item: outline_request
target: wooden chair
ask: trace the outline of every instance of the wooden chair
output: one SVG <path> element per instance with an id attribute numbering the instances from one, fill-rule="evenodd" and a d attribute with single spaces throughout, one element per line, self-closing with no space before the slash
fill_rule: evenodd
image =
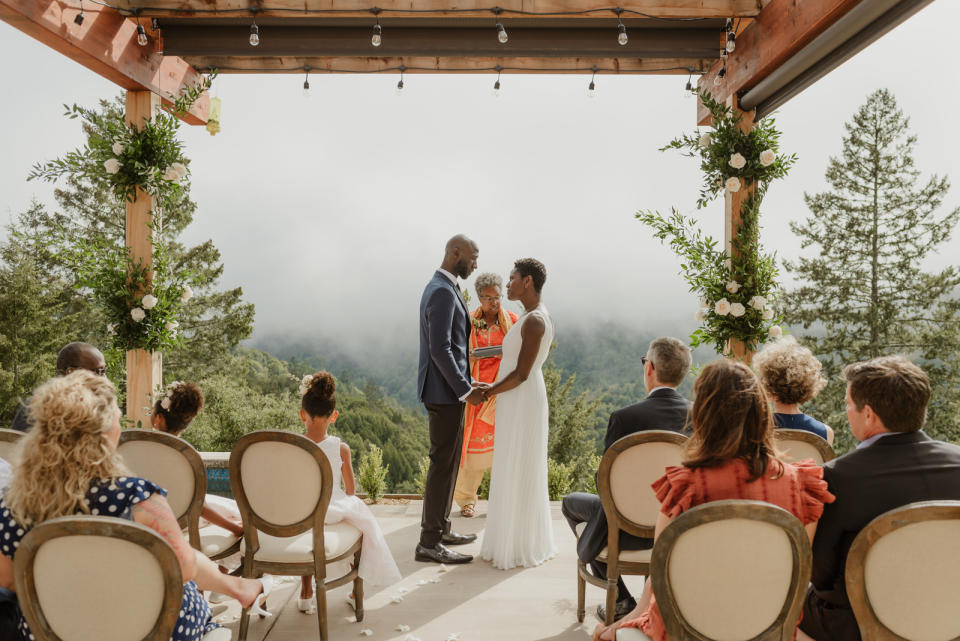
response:
<path id="1" fill-rule="evenodd" d="M 52 519 L 36 526 L 21 541 L 14 559 L 15 580 L 21 608 L 36 641 L 168 641 L 173 633 L 182 601 L 183 583 L 178 560 L 171 546 L 152 530 L 129 520 L 100 516 L 78 516 Z M 230 641 L 230 630 L 221 628 L 204 635 L 204 641 Z"/>
<path id="2" fill-rule="evenodd" d="M 628 435 L 618 440 L 609 447 L 601 460 L 597 478 L 597 486 L 608 524 L 608 544 L 595 559 L 607 565 L 607 578 L 593 577 L 585 563 L 578 559 L 578 599 L 577 618 L 582 622 L 585 616 L 585 590 L 587 582 L 606 589 L 606 625 L 612 623 L 615 612 L 618 579 L 622 575 L 649 575 L 651 550 L 619 550 L 620 530 L 639 537 L 652 539 L 660 505 L 651 487 L 652 483 L 662 476 L 666 467 L 680 464 L 687 437 L 676 432 L 661 430 L 651 430 Z M 581 523 L 577 533 L 578 538 L 586 525 Z"/>
<path id="3" fill-rule="evenodd" d="M 239 552 L 240 539 L 231 532 L 213 525 L 199 529 L 199 520 L 206 493 L 206 474 L 203 462 L 198 452 L 187 442 L 175 436 L 150 429 L 129 429 L 122 432 L 117 450 L 132 473 L 156 483 L 168 492 L 167 499 L 181 527 L 187 530 L 190 545 L 215 561 Z"/>
<path id="4" fill-rule="evenodd" d="M 0 428 L 0 459 L 12 463 L 12 456 L 15 450 L 15 447 L 18 442 L 25 434 L 19 431 L 10 429 Z"/>
<path id="5" fill-rule="evenodd" d="M 826 440 L 811 432 L 803 430 L 778 428 L 773 431 L 777 447 L 783 454 L 784 460 L 791 462 L 808 459 L 812 459 L 820 465 L 834 459 L 836 455 L 832 447 Z"/>
<path id="6" fill-rule="evenodd" d="M 357 622 L 363 620 L 363 583 L 358 572 L 362 541 L 362 531 L 344 522 L 326 525 L 324 521 L 332 491 L 332 473 L 329 461 L 317 444 L 302 435 L 280 431 L 261 431 L 248 434 L 238 440 L 231 453 L 229 464 L 231 486 L 243 519 L 244 535 L 241 550 L 243 558 L 243 576 L 253 578 L 265 573 L 300 576 L 313 575 L 317 583 L 316 593 L 320 639 L 328 640 L 326 590 L 353 581 Z M 352 559 L 353 567 L 346 575 L 326 580 L 326 564 Z M 239 639 L 245 641 L 249 622 L 244 609 L 240 622 Z"/>
<path id="7" fill-rule="evenodd" d="M 652 587 L 670 641 L 791 641 L 798 623 L 811 572 L 811 547 L 804 526 L 790 513 L 777 506 L 759 501 L 723 500 L 700 505 L 684 512 L 662 531 L 653 549 L 651 573 Z M 628 628 L 617 631 L 617 641 L 650 641 L 640 630 Z"/>
<path id="8" fill-rule="evenodd" d="M 847 593 L 863 638 L 872 641 L 926 641 L 955 639 L 960 637 L 960 619 L 956 611 L 960 596 L 960 501 L 929 501 L 909 504 L 882 514 L 869 523 L 856 537 L 847 556 L 845 575 Z"/>

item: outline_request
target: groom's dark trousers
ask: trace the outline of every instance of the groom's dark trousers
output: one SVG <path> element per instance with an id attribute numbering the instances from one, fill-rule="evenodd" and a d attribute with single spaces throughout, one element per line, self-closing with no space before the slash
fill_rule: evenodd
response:
<path id="1" fill-rule="evenodd" d="M 420 346 L 418 376 L 418 394 L 429 415 L 430 461 L 424 495 L 420 544 L 429 547 L 435 546 L 450 529 L 450 514 L 462 447 L 464 403 L 460 400 L 471 391 L 468 360 L 468 340 L 471 326 L 468 311 L 456 283 L 438 270 L 424 290 L 420 305 Z"/>

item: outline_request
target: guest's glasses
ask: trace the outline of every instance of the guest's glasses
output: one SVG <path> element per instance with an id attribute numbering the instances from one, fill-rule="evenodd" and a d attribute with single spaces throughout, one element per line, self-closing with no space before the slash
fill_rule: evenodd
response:
<path id="1" fill-rule="evenodd" d="M 482 301 L 487 302 L 491 302 L 502 299 L 502 296 L 479 296 L 479 300 Z"/>

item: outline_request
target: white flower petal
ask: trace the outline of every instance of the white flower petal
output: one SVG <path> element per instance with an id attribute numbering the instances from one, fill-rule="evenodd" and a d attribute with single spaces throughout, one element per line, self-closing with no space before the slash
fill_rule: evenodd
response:
<path id="1" fill-rule="evenodd" d="M 449 569 L 445 564 L 441 564 L 438 570 L 439 573 L 443 573 L 449 571 Z"/>
<path id="2" fill-rule="evenodd" d="M 398 595 L 392 595 L 391 600 L 392 603 L 397 604 L 402 602 L 403 600 L 403 596 L 396 594 Z"/>
<path id="3" fill-rule="evenodd" d="M 396 631 L 401 632 L 407 632 L 410 630 L 410 626 L 403 624 L 398 624 L 395 628 Z"/>
<path id="4" fill-rule="evenodd" d="M 367 628 L 360 631 L 360 635 L 365 636 L 372 636 L 373 632 L 371 629 Z"/>

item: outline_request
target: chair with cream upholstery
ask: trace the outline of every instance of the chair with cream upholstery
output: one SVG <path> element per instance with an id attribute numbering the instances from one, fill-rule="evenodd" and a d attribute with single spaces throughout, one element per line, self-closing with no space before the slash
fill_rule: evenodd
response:
<path id="1" fill-rule="evenodd" d="M 12 455 L 18 442 L 24 435 L 24 433 L 16 430 L 8 429 L 0 429 L 0 458 L 12 464 Z"/>
<path id="2" fill-rule="evenodd" d="M 834 459 L 836 455 L 831 445 L 824 439 L 814 433 L 803 430 L 777 428 L 773 432 L 777 449 L 781 451 L 783 460 L 790 462 L 794 462 L 807 459 L 812 459 L 819 465 Z"/>
<path id="3" fill-rule="evenodd" d="M 327 641 L 326 590 L 353 581 L 357 622 L 363 620 L 363 583 L 358 574 L 362 537 L 360 530 L 344 522 L 325 525 L 324 520 L 332 493 L 332 473 L 329 460 L 316 443 L 302 435 L 280 431 L 261 431 L 248 434 L 238 440 L 231 453 L 229 467 L 231 486 L 243 519 L 244 535 L 241 550 L 243 561 L 243 577 L 259 577 L 264 573 L 301 576 L 314 575 L 317 585 L 316 593 L 320 639 Z M 352 569 L 342 576 L 327 580 L 326 565 L 340 561 L 352 561 Z M 240 621 L 239 640 L 245 641 L 249 620 L 245 609 Z"/>
<path id="4" fill-rule="evenodd" d="M 759 501 L 724 500 L 706 503 L 689 509 L 671 522 L 661 533 L 653 549 L 651 573 L 652 587 L 670 641 L 791 641 L 796 630 L 810 577 L 812 552 L 806 530 L 797 518 L 780 507 Z M 636 629 L 628 628 L 617 631 L 617 641 L 649 641 L 649 637 Z"/>
<path id="5" fill-rule="evenodd" d="M 145 526 L 123 519 L 99 516 L 77 516 L 52 519 L 36 526 L 23 538 L 17 550 L 14 565 L 15 582 L 24 616 L 36 641 L 167 641 L 171 638 L 181 605 L 183 585 L 179 562 L 172 548 L 162 537 Z M 231 634 L 227 628 L 219 628 L 203 636 L 203 641 L 229 641 Z M 106 617 L 107 604 L 123 605 L 112 609 Z"/>
<path id="6" fill-rule="evenodd" d="M 582 622 L 585 616 L 585 592 L 586 582 L 606 589 L 606 625 L 612 623 L 615 612 L 618 579 L 622 575 L 649 575 L 651 550 L 619 550 L 620 530 L 642 538 L 653 538 L 660 505 L 650 485 L 662 476 L 666 467 L 680 465 L 687 437 L 675 432 L 663 430 L 650 430 L 628 435 L 618 440 L 609 447 L 601 460 L 597 476 L 597 486 L 608 524 L 608 544 L 595 559 L 607 565 L 606 579 L 593 576 L 585 563 L 578 559 L 578 620 Z M 586 525 L 580 523 L 577 534 L 578 538 Z"/>
<path id="7" fill-rule="evenodd" d="M 863 638 L 873 641 L 945 641 L 960 638 L 960 619 L 955 611 L 960 597 L 960 501 L 928 501 L 909 504 L 882 514 L 869 523 L 856 537 L 847 556 L 845 575 L 847 592 Z"/>
<path id="8" fill-rule="evenodd" d="M 239 551 L 240 539 L 231 532 L 211 524 L 201 529 L 198 524 L 206 492 L 206 474 L 203 462 L 199 454 L 190 444 L 176 436 L 149 429 L 129 429 L 122 431 L 118 447 L 118 452 L 129 469 L 138 476 L 152 481 L 168 491 L 167 499 L 181 527 L 187 530 L 190 545 L 214 560 L 225 558 Z"/>

